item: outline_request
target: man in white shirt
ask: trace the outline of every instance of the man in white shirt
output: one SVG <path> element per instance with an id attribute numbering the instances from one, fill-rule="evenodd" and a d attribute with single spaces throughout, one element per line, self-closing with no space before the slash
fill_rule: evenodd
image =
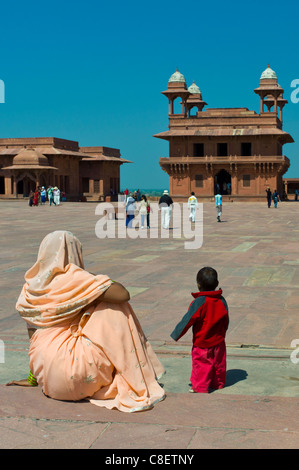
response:
<path id="1" fill-rule="evenodd" d="M 222 214 L 222 195 L 220 195 L 219 193 L 215 195 L 215 199 L 217 215 L 217 221 L 220 222 L 221 222 L 221 220 L 220 218 Z"/>
<path id="2" fill-rule="evenodd" d="M 189 220 L 190 218 L 192 222 L 195 222 L 195 217 L 196 209 L 198 206 L 197 199 L 195 196 L 194 192 L 191 192 L 191 195 L 188 200 L 188 208 L 190 211 Z"/>

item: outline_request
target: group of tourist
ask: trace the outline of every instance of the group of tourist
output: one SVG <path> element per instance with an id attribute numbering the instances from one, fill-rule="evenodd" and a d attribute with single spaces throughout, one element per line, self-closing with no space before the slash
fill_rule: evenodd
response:
<path id="1" fill-rule="evenodd" d="M 150 228 L 150 224 L 149 219 L 151 210 L 150 208 L 150 204 L 145 195 L 140 196 L 140 203 L 138 207 L 137 202 L 137 196 L 138 192 L 130 193 L 126 189 L 125 194 L 126 218 L 126 227 L 132 227 L 132 223 L 135 216 L 139 213 L 141 216 L 141 228 L 144 228 L 145 217 L 147 217 L 147 228 Z M 159 200 L 159 208 L 161 211 L 161 224 L 164 229 L 169 229 L 173 201 L 168 192 L 168 190 L 164 190 L 163 194 Z M 188 199 L 188 208 L 190 212 L 189 219 L 193 223 L 195 222 L 196 210 L 198 207 L 198 201 L 194 192 L 193 191 Z M 268 206 L 270 209 L 272 200 L 276 209 L 278 204 L 281 200 L 279 194 L 276 189 L 272 193 L 269 187 L 266 189 L 267 201 Z M 216 191 L 215 197 L 216 214 L 217 222 L 221 222 L 222 210 L 222 196 L 219 191 Z M 298 200 L 298 194 L 296 195 L 295 200 Z"/>
<path id="2" fill-rule="evenodd" d="M 124 200 L 126 215 L 126 228 L 132 228 L 133 220 L 138 212 L 141 217 L 141 228 L 143 229 L 145 226 L 145 222 L 148 229 L 150 228 L 150 214 L 151 210 L 150 203 L 147 198 L 146 195 L 142 195 L 138 196 L 136 192 L 132 193 L 125 193 L 125 200 Z"/>
<path id="3" fill-rule="evenodd" d="M 57 186 L 53 187 L 49 185 L 47 189 L 43 186 L 42 186 L 35 189 L 35 191 L 31 191 L 29 195 L 29 206 L 33 206 L 44 205 L 48 202 L 50 206 L 52 205 L 60 205 L 61 199 L 65 200 L 65 193 L 60 191 L 60 190 Z"/>
<path id="4" fill-rule="evenodd" d="M 125 194 L 125 201 L 124 201 L 126 213 L 126 227 L 131 229 L 133 225 L 133 219 L 139 214 L 141 218 L 141 229 L 145 229 L 145 222 L 148 229 L 150 228 L 150 219 L 151 207 L 146 195 L 142 195 L 138 196 L 138 191 L 133 192 L 129 193 L 126 189 Z M 163 194 L 159 200 L 159 208 L 161 211 L 161 221 L 163 228 L 168 229 L 169 227 L 171 215 L 171 210 L 173 202 L 171 198 L 168 193 L 168 190 L 164 190 Z"/>
<path id="5" fill-rule="evenodd" d="M 139 189 L 135 190 L 134 191 L 130 193 L 128 189 L 126 188 L 124 192 L 125 198 L 126 200 L 130 194 L 131 195 L 135 198 L 135 200 L 138 202 L 140 202 L 142 197 L 141 193 Z"/>
<path id="6" fill-rule="evenodd" d="M 149 201 L 145 195 L 141 195 L 138 200 L 138 192 L 130 192 L 125 189 L 125 198 L 124 202 L 126 213 L 126 228 L 132 228 L 133 224 L 133 220 L 139 213 L 141 217 L 141 229 L 145 228 L 145 220 L 147 223 L 147 228 L 150 229 L 150 217 L 151 209 Z M 169 229 L 170 224 L 173 201 L 167 189 L 164 191 L 158 202 L 159 208 L 161 212 L 161 224 L 164 229 Z M 193 191 L 188 199 L 188 208 L 190 212 L 189 219 L 193 224 L 195 222 L 196 210 L 198 207 L 198 201 L 194 192 Z M 222 197 L 219 193 L 215 196 L 217 216 L 217 221 L 221 223 L 222 205 Z"/>

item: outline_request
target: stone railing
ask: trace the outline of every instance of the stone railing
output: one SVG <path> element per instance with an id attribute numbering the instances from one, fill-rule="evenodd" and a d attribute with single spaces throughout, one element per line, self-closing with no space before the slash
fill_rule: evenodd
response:
<path id="1" fill-rule="evenodd" d="M 230 155 L 228 156 L 209 156 L 199 157 L 181 156 L 159 157 L 159 161 L 162 163 L 194 163 L 198 164 L 203 163 L 248 163 L 279 162 L 289 161 L 285 155 L 279 156 L 281 155 L 267 156 L 262 155 L 244 156 Z"/>

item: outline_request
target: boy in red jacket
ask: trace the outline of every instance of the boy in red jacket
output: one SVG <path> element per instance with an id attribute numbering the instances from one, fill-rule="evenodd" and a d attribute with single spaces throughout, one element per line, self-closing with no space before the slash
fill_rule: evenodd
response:
<path id="1" fill-rule="evenodd" d="M 191 384 L 190 392 L 207 393 L 212 390 L 224 388 L 226 379 L 226 352 L 225 337 L 229 322 L 228 311 L 228 307 L 220 289 L 216 291 L 218 284 L 218 278 L 217 273 L 212 267 L 204 267 L 197 274 L 197 283 L 199 292 L 191 294 L 195 299 L 190 305 L 188 311 L 172 332 L 171 337 L 176 341 L 182 337 L 192 325 L 193 331 L 192 363 Z"/>

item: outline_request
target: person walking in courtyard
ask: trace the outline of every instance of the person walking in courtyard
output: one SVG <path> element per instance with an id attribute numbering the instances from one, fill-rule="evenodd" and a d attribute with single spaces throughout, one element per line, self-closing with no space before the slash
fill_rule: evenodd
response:
<path id="1" fill-rule="evenodd" d="M 37 188 L 36 187 L 34 194 L 34 200 L 33 202 L 34 206 L 38 206 L 39 193 Z"/>
<path id="2" fill-rule="evenodd" d="M 51 206 L 53 202 L 55 206 L 56 204 L 54 200 L 54 191 L 53 187 L 49 186 L 47 191 L 48 195 L 48 199 L 50 207 Z"/>
<path id="3" fill-rule="evenodd" d="M 217 221 L 220 222 L 221 222 L 222 208 L 222 195 L 218 193 L 218 194 L 215 195 L 215 200 L 217 216 Z"/>
<path id="4" fill-rule="evenodd" d="M 143 195 L 142 194 L 141 199 L 139 206 L 139 213 L 141 217 L 141 229 L 143 229 L 145 225 L 145 221 L 147 216 L 147 208 L 148 204 L 147 203 L 147 199 L 145 195 Z"/>
<path id="5" fill-rule="evenodd" d="M 56 205 L 60 205 L 60 191 L 58 187 L 56 186 L 55 185 L 53 192 L 53 200 L 55 204 Z"/>
<path id="6" fill-rule="evenodd" d="M 171 212 L 173 203 L 172 198 L 168 195 L 168 190 L 164 190 L 163 194 L 160 198 L 159 203 L 159 209 L 161 209 L 161 219 L 162 227 L 165 229 L 169 229 L 169 227 L 171 216 Z"/>
<path id="7" fill-rule="evenodd" d="M 28 203 L 30 207 L 32 207 L 34 203 L 34 193 L 31 189 L 29 196 L 29 201 Z"/>
<path id="8" fill-rule="evenodd" d="M 47 194 L 44 186 L 42 186 L 41 191 L 41 203 L 43 206 L 46 202 L 46 194 Z"/>
<path id="9" fill-rule="evenodd" d="M 177 325 L 171 334 L 172 338 L 177 341 L 188 331 L 190 327 L 193 327 L 192 363 L 191 382 L 191 387 L 189 391 L 195 393 L 208 393 L 213 390 L 224 388 L 226 380 L 226 352 L 225 337 L 229 322 L 228 309 L 226 301 L 222 295 L 222 289 L 216 290 L 218 286 L 218 276 L 216 270 L 210 267 L 203 267 L 197 274 L 196 280 L 199 291 L 191 294 L 194 298 L 186 314 Z"/>
<path id="10" fill-rule="evenodd" d="M 132 228 L 133 220 L 135 215 L 136 207 L 136 201 L 135 196 L 134 198 L 131 192 L 125 202 L 126 206 L 126 227 L 128 228 Z"/>
<path id="11" fill-rule="evenodd" d="M 268 208 L 272 207 L 271 206 L 272 200 L 272 193 L 270 188 L 268 187 L 266 191 L 267 201 Z"/>
<path id="12" fill-rule="evenodd" d="M 147 228 L 150 229 L 150 214 L 152 211 L 149 200 L 147 198 Z"/>
<path id="13" fill-rule="evenodd" d="M 272 198 L 274 203 L 274 207 L 277 208 L 277 205 L 280 199 L 279 200 L 279 195 L 276 189 L 275 189 L 272 195 Z"/>
<path id="14" fill-rule="evenodd" d="M 111 280 L 108 276 L 91 274 L 84 269 L 81 243 L 72 233 L 65 231 L 55 231 L 45 237 L 40 245 L 36 263 L 25 273 L 25 282 L 15 308 L 31 329 L 36 329 L 31 336 L 29 352 L 30 373 L 28 379 L 10 382 L 6 385 L 40 386 L 46 396 L 57 400 L 78 401 L 87 398 L 92 404 L 110 409 L 115 408 L 123 412 L 135 412 L 151 409 L 157 403 L 165 398 L 165 392 L 156 379 L 165 372 L 163 367 L 144 334 L 140 324 L 129 302 L 130 294 L 124 286 Z"/>
<path id="15" fill-rule="evenodd" d="M 191 195 L 188 200 L 188 208 L 190 211 L 189 220 L 190 218 L 192 222 L 195 222 L 195 218 L 196 210 L 198 206 L 197 198 L 195 197 L 195 193 L 193 192 L 191 192 Z"/>

